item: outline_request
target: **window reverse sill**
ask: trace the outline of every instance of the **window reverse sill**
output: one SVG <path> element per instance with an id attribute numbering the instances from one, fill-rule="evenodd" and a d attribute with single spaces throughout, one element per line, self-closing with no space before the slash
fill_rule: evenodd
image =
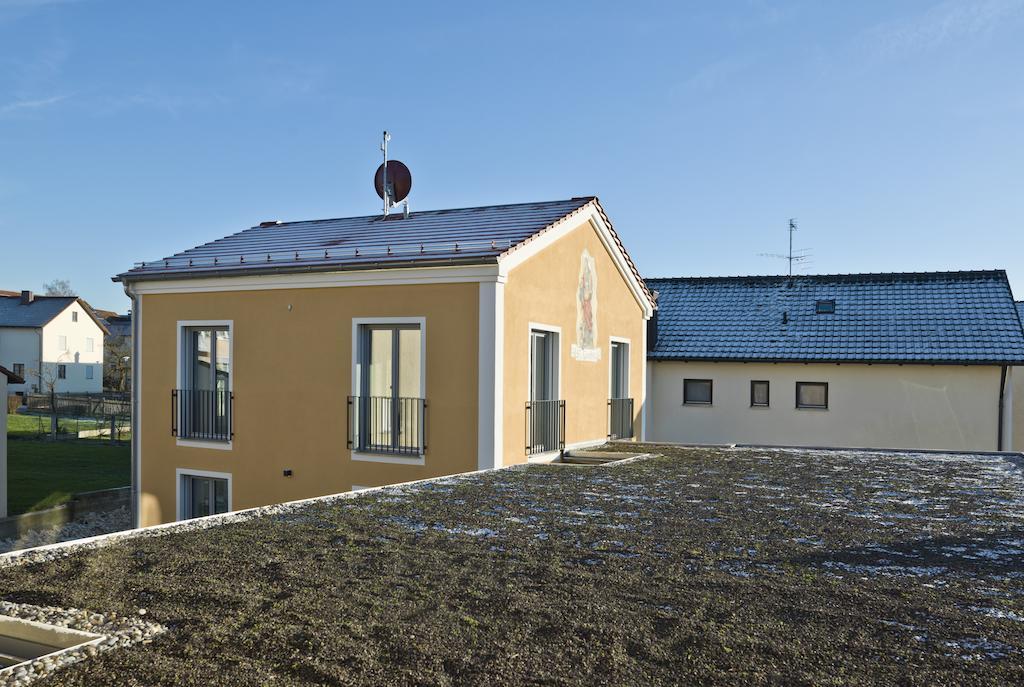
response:
<path id="1" fill-rule="evenodd" d="M 217 441 L 190 439 L 176 438 L 176 445 L 181 447 L 200 448 L 204 449 L 223 450 L 229 451 L 232 450 L 232 441 Z"/>
<path id="2" fill-rule="evenodd" d="M 421 466 L 425 465 L 425 456 L 421 454 L 417 456 L 413 456 L 397 454 L 379 453 L 375 452 L 371 453 L 364 453 L 353 451 L 351 453 L 351 460 L 356 461 Z"/>

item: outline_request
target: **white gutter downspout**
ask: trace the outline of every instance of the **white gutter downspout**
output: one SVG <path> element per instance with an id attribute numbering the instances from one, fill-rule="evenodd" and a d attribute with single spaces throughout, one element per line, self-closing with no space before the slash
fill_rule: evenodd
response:
<path id="1" fill-rule="evenodd" d="M 131 467 L 130 512 L 132 528 L 140 528 L 140 498 L 141 494 L 140 473 L 141 444 L 140 429 L 140 390 L 141 308 L 141 297 L 135 293 L 130 284 L 126 283 L 124 287 L 125 294 L 132 300 L 132 347 L 130 396 L 131 400 Z"/>

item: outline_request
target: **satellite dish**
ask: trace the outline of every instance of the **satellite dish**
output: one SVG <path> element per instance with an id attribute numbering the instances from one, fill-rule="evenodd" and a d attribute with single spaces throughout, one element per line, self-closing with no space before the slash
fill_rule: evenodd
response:
<path id="1" fill-rule="evenodd" d="M 389 189 L 389 201 L 393 204 L 397 204 L 406 198 L 411 190 L 412 183 L 411 172 L 405 164 L 397 160 L 387 160 L 387 182 Z M 380 164 L 374 176 L 374 186 L 379 197 L 384 199 L 384 164 Z"/>

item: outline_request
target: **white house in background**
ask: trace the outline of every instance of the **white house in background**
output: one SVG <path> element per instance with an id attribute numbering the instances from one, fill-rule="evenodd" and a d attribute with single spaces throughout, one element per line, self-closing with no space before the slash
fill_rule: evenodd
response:
<path id="1" fill-rule="evenodd" d="M 647 279 L 647 287 L 658 294 L 653 331 L 649 333 L 648 440 L 701 444 L 733 444 L 1008 451 L 1023 446 L 1013 427 L 1024 433 L 1024 386 L 1013 381 L 1024 374 L 1024 333 L 1004 270 L 967 272 Z"/>
<path id="2" fill-rule="evenodd" d="M 31 291 L 23 291 L 19 296 L 0 296 L 0 364 L 24 379 L 24 384 L 10 384 L 10 393 L 49 391 L 51 383 L 57 393 L 101 393 L 103 388 L 103 356 L 106 328 L 88 305 L 75 296 L 35 296 Z"/>
<path id="3" fill-rule="evenodd" d="M 0 405 L 0 518 L 6 517 L 8 509 L 7 490 L 7 404 L 8 388 L 10 384 L 20 384 L 24 382 L 22 378 L 0 364 L 0 400 L 4 401 Z"/>

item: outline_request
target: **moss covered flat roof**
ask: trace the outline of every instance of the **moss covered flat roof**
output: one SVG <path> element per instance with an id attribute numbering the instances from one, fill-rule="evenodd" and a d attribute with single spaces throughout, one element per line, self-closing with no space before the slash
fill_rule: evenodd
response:
<path id="1" fill-rule="evenodd" d="M 0 601 L 137 617 L 140 610 L 166 630 L 152 641 L 106 652 L 59 670 L 44 681 L 47 685 L 204 684 L 427 685 L 474 684 L 1021 684 L 1024 672 L 1024 475 L 1008 458 L 993 455 L 907 454 L 836 451 L 647 447 L 663 456 L 597 467 L 533 465 L 319 500 L 212 527 L 116 540 L 99 548 L 70 549 L 51 561 L 31 556 L 0 566 Z"/>

